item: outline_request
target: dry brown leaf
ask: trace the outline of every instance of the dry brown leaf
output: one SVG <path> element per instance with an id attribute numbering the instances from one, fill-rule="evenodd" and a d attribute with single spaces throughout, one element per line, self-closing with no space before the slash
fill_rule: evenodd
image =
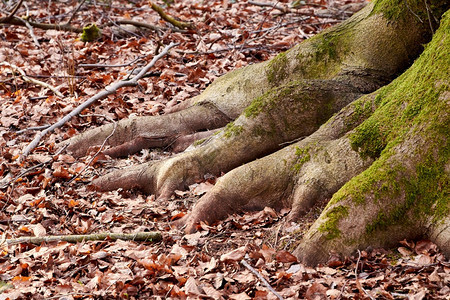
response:
<path id="1" fill-rule="evenodd" d="M 237 249 L 231 251 L 222 255 L 221 254 L 220 261 L 224 262 L 231 261 L 239 261 L 243 259 L 247 251 L 247 248 L 244 246 Z"/>
<path id="2" fill-rule="evenodd" d="M 232 295 L 229 296 L 230 299 L 237 300 L 248 300 L 253 299 L 244 292 L 241 293 Z"/>
<path id="3" fill-rule="evenodd" d="M 32 226 L 33 234 L 37 237 L 42 237 L 47 235 L 46 229 L 40 224 L 35 224 L 37 225 L 29 225 Z"/>
<path id="4" fill-rule="evenodd" d="M 189 277 L 186 282 L 182 290 L 188 295 L 192 295 L 197 296 L 201 295 L 203 292 L 199 289 L 197 281 L 192 277 Z"/>
<path id="5" fill-rule="evenodd" d="M 297 262 L 297 258 L 293 255 L 287 251 L 283 250 L 276 252 L 276 259 L 278 262 L 287 263 Z"/>
<path id="6" fill-rule="evenodd" d="M 326 294 L 327 288 L 321 284 L 319 283 L 313 283 L 307 290 L 305 296 L 306 299 L 309 300 L 318 300 L 327 299 L 327 295 Z"/>

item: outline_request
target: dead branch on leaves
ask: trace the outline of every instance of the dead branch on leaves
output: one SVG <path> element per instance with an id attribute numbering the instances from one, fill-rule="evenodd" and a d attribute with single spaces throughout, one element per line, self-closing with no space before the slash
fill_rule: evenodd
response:
<path id="1" fill-rule="evenodd" d="M 162 238 L 161 232 L 139 232 L 137 233 L 126 234 L 122 233 L 102 233 L 82 235 L 71 235 L 53 236 L 31 237 L 22 237 L 14 239 L 8 239 L 4 240 L 1 244 L 5 244 L 10 245 L 22 243 L 28 243 L 40 245 L 41 243 L 46 242 L 62 241 L 74 243 L 86 241 L 92 241 L 115 240 L 142 241 L 159 242 Z"/>
<path id="2" fill-rule="evenodd" d="M 163 51 L 154 57 L 151 62 L 141 69 L 139 73 L 131 79 L 127 78 L 117 81 L 108 86 L 102 91 L 93 96 L 81 104 L 72 111 L 57 122 L 51 126 L 37 134 L 31 143 L 24 149 L 22 155 L 24 159 L 37 145 L 38 145 L 40 141 L 47 133 L 51 132 L 56 129 L 61 127 L 73 117 L 81 113 L 84 109 L 88 107 L 97 101 L 103 99 L 108 96 L 114 93 L 119 89 L 123 87 L 133 86 L 137 86 L 137 81 L 143 77 L 154 65 L 157 61 L 168 53 L 170 49 L 178 45 L 177 43 L 171 43 L 163 49 Z"/>

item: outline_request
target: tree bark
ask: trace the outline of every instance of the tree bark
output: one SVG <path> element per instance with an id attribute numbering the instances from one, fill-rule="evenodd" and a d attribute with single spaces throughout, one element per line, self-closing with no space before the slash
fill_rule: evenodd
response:
<path id="1" fill-rule="evenodd" d="M 342 24 L 324 32 L 265 63 L 254 65 L 229 73 L 215 82 L 202 94 L 192 99 L 187 109 L 163 116 L 122 121 L 111 143 L 113 147 L 147 135 L 161 137 L 157 146 L 163 146 L 174 140 L 174 136 L 189 135 L 197 131 L 227 126 L 188 151 L 166 160 L 149 163 L 110 173 L 95 180 L 93 184 L 102 190 L 136 187 L 164 198 L 209 174 L 227 173 L 219 179 L 213 189 L 201 198 L 190 213 L 180 221 L 188 232 L 195 231 L 199 221 L 212 223 L 232 213 L 269 206 L 279 209 L 285 207 L 292 208 L 288 218 L 294 222 L 319 200 L 331 198 L 326 208 L 304 237 L 296 251 L 297 256 L 309 265 L 324 262 L 332 250 L 347 256 L 357 249 L 369 246 L 391 247 L 401 239 L 425 236 L 434 239 L 446 254 L 450 255 L 448 214 L 449 206 L 449 84 L 448 80 L 449 54 L 449 13 L 445 15 L 432 41 L 413 65 L 406 72 L 389 84 L 383 87 L 413 63 L 423 49 L 422 45 L 430 40 L 437 25 L 432 23 L 448 9 L 448 2 L 436 0 L 429 4 L 413 0 L 378 0 Z M 109 133 L 105 127 L 86 133 L 70 141 L 72 149 L 77 149 L 87 140 L 89 144 L 100 143 Z M 166 121 L 181 122 L 183 129 L 166 125 Z"/>

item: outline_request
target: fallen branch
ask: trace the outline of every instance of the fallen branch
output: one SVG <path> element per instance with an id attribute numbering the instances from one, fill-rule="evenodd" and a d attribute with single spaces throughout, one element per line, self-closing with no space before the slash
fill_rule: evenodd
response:
<path id="1" fill-rule="evenodd" d="M 14 16 L 10 18 L 8 17 L 4 17 L 0 18 L 0 24 L 5 24 L 21 26 L 27 26 L 27 23 L 34 28 L 38 28 L 44 30 L 52 30 L 65 31 L 77 33 L 83 33 L 83 28 L 71 26 L 69 23 L 63 24 L 55 24 L 39 23 L 25 20 L 21 18 Z M 163 31 L 163 29 L 159 27 L 146 23 L 129 20 L 118 20 L 113 22 L 110 22 L 97 26 L 101 29 L 115 25 L 120 24 L 126 24 L 133 25 L 137 27 L 142 27 L 150 29 L 159 32 Z"/>
<path id="2" fill-rule="evenodd" d="M 28 77 L 24 71 L 17 66 L 6 62 L 2 62 L 1 61 L 0 66 L 5 66 L 10 68 L 20 73 L 21 76 L 24 81 L 32 83 L 49 89 L 55 94 L 59 97 L 63 98 L 65 96 L 54 87 L 44 82 Z"/>
<path id="3" fill-rule="evenodd" d="M 136 241 L 144 241 L 157 242 L 161 240 L 162 236 L 160 232 L 140 232 L 136 233 L 129 234 L 119 233 L 102 233 L 83 235 L 70 235 L 54 236 L 32 237 L 22 237 L 14 239 L 6 239 L 5 242 L 8 245 L 23 243 L 28 243 L 40 245 L 41 243 L 45 242 L 64 241 L 74 243 L 86 241 L 118 240 L 119 239 L 123 240 Z"/>
<path id="4" fill-rule="evenodd" d="M 67 122 L 73 117 L 81 113 L 84 109 L 88 107 L 95 102 L 104 98 L 116 92 L 119 88 L 131 86 L 136 86 L 138 80 L 142 78 L 154 65 L 158 60 L 168 53 L 171 48 L 178 45 L 177 43 L 172 43 L 164 48 L 162 52 L 154 57 L 151 62 L 142 69 L 136 76 L 131 79 L 124 79 L 117 81 L 112 84 L 108 86 L 102 91 L 93 96 L 77 107 L 71 112 L 65 116 L 56 123 L 36 135 L 32 142 L 25 148 L 22 154 L 23 158 L 27 156 L 39 143 L 43 136 L 52 131 L 63 126 Z"/>
<path id="5" fill-rule="evenodd" d="M 27 21 L 32 27 L 41 29 L 46 30 L 53 30 L 66 31 L 78 33 L 82 33 L 84 29 L 65 24 L 51 24 L 39 23 L 28 21 Z M 7 17 L 0 18 L 0 24 L 5 24 L 22 26 L 26 26 L 26 21 L 21 18 L 15 17 L 15 16 L 11 18 Z"/>
<path id="6" fill-rule="evenodd" d="M 275 295 L 278 299 L 283 300 L 283 297 L 275 291 L 272 287 L 260 273 L 251 266 L 243 259 L 241 261 L 242 266 L 243 265 L 249 270 L 256 276 L 257 276 L 260 281 Z"/>
<path id="7" fill-rule="evenodd" d="M 275 4 L 271 3 L 264 3 L 253 1 L 248 1 L 249 4 L 262 7 L 270 7 L 278 10 L 282 12 L 283 13 L 288 13 L 291 11 L 287 8 L 285 8 L 281 6 L 276 5 L 276 2 Z"/>
<path id="8" fill-rule="evenodd" d="M 9 19 L 13 18 L 15 14 L 18 10 L 19 9 L 23 2 L 23 0 L 20 0 L 13 9 L 7 17 Z"/>
<path id="9" fill-rule="evenodd" d="M 132 25 L 136 27 L 140 27 L 150 29 L 155 31 L 158 32 L 158 33 L 163 31 L 163 28 L 150 24 L 136 21 L 123 19 L 119 19 L 121 20 L 116 20 L 105 24 L 100 26 L 100 28 L 111 27 L 109 26 L 126 25 Z M 173 30 L 176 31 L 178 30 Z"/>
<path id="10" fill-rule="evenodd" d="M 181 29 L 187 28 L 191 28 L 192 26 L 192 24 L 186 22 L 182 22 L 177 20 L 170 16 L 166 14 L 162 8 L 163 7 L 161 7 L 150 1 L 151 8 L 159 14 L 161 18 L 175 26 Z"/>
<path id="11" fill-rule="evenodd" d="M 127 63 L 119 64 L 78 64 L 78 67 L 91 68 L 107 68 L 122 67 L 129 66 L 133 64 L 138 61 L 143 59 L 143 57 L 137 57 L 137 58 Z"/>

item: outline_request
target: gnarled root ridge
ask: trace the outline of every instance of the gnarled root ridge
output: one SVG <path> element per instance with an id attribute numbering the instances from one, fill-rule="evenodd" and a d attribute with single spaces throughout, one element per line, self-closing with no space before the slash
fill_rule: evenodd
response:
<path id="1" fill-rule="evenodd" d="M 192 134 L 199 132 L 206 132 L 202 135 L 207 135 L 209 130 L 213 130 L 222 127 L 228 123 L 230 119 L 210 104 L 192 106 L 187 109 L 169 114 L 158 116 L 137 117 L 120 121 L 115 124 L 109 124 L 91 130 L 76 136 L 62 143 L 63 145 L 68 144 L 68 150 L 72 152 L 75 156 L 84 156 L 91 146 L 100 146 L 106 139 L 106 144 L 112 147 L 103 152 L 112 157 L 121 157 L 136 153 L 142 149 L 155 148 L 161 148 L 173 146 L 179 151 L 183 151 L 186 147 L 186 140 L 190 140 Z"/>

